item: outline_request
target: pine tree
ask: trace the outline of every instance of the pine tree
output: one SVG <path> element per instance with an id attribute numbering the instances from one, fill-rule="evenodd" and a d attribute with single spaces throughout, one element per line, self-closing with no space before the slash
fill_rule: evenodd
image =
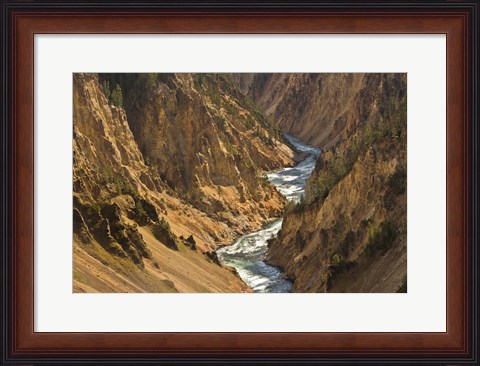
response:
<path id="1" fill-rule="evenodd" d="M 110 82 L 107 80 L 103 80 L 103 82 L 102 84 L 104 93 L 108 101 L 109 100 L 110 100 L 111 93 L 110 90 Z"/>
<path id="2" fill-rule="evenodd" d="M 112 91 L 111 96 L 111 102 L 114 106 L 121 107 L 119 108 L 123 107 L 123 97 L 122 90 L 119 84 L 117 83 L 114 90 Z"/>
<path id="3" fill-rule="evenodd" d="M 155 90 L 157 85 L 157 74 L 153 73 L 148 73 L 146 83 L 147 81 L 147 89 L 150 90 Z"/>

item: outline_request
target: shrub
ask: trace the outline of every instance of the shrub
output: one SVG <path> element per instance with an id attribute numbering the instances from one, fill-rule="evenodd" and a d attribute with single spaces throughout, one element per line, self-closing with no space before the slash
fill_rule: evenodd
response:
<path id="1" fill-rule="evenodd" d="M 392 193 L 396 195 L 402 194 L 406 191 L 407 179 L 407 172 L 405 167 L 399 167 L 389 178 L 387 182 L 387 185 Z"/>
<path id="2" fill-rule="evenodd" d="M 356 233 L 350 230 L 347 234 L 345 238 L 341 243 L 339 248 L 340 250 L 340 254 L 344 256 L 345 258 L 350 252 L 350 248 L 352 248 L 356 240 Z"/>
<path id="3" fill-rule="evenodd" d="M 152 73 L 148 73 L 146 77 L 146 85 L 147 89 L 152 90 L 153 90 L 156 88 L 157 84 L 157 78 L 158 74 Z"/>
<path id="4" fill-rule="evenodd" d="M 121 181 L 117 181 L 117 187 L 119 196 L 121 194 L 123 194 L 130 195 L 135 198 L 138 197 L 138 193 L 128 181 L 124 181 L 120 180 Z"/>
<path id="5" fill-rule="evenodd" d="M 123 106 L 123 95 L 122 90 L 119 84 L 116 84 L 116 85 L 113 91 L 112 91 L 110 100 L 112 105 L 122 108 Z"/>
<path id="6" fill-rule="evenodd" d="M 252 129 L 255 125 L 255 123 L 253 119 L 249 114 L 245 121 L 245 127 L 248 129 Z"/>
<path id="7" fill-rule="evenodd" d="M 285 210 L 288 212 L 299 212 L 303 210 L 306 206 L 306 201 L 304 195 L 301 195 L 299 202 L 296 202 L 292 200 L 287 201 L 286 205 L 285 206 Z"/>
<path id="8" fill-rule="evenodd" d="M 142 205 L 140 200 L 137 200 L 134 207 L 134 213 L 137 220 L 140 225 L 146 225 L 148 222 L 148 216 L 145 210 Z"/>
<path id="9" fill-rule="evenodd" d="M 331 190 L 339 181 L 345 177 L 352 168 L 358 156 L 358 145 L 355 143 L 352 148 L 347 150 L 344 154 L 333 151 L 331 157 L 326 159 L 321 156 L 316 164 L 321 164 L 323 166 L 318 175 L 311 185 L 311 189 L 307 198 L 308 203 L 326 199 L 326 198 Z"/>
<path id="10" fill-rule="evenodd" d="M 387 189 L 384 196 L 384 204 L 385 208 L 390 209 L 393 207 L 396 197 L 401 194 L 405 193 L 407 184 L 407 173 L 405 168 L 398 168 L 389 178 L 386 185 Z"/>
<path id="11" fill-rule="evenodd" d="M 329 274 L 330 279 L 333 279 L 335 276 L 346 272 L 352 268 L 356 265 L 356 262 L 347 260 L 341 255 L 339 253 L 335 253 L 331 255 L 330 260 L 330 264 L 328 268 Z"/>
<path id="12" fill-rule="evenodd" d="M 169 231 L 171 230 L 170 224 L 162 217 L 159 217 L 159 221 L 158 225 L 163 229 Z"/>
<path id="13" fill-rule="evenodd" d="M 194 86 L 197 91 L 201 91 L 202 87 L 202 83 L 201 76 L 197 74 L 194 74 L 193 79 Z"/>
<path id="14" fill-rule="evenodd" d="M 299 251 L 302 251 L 305 247 L 307 245 L 307 241 L 302 234 L 303 233 L 299 230 L 297 230 L 295 239 L 295 243 Z"/>
<path id="15" fill-rule="evenodd" d="M 375 227 L 373 223 L 369 222 L 369 241 L 365 249 L 366 255 L 370 257 L 378 253 L 385 254 L 387 250 L 391 248 L 394 242 L 398 235 L 398 230 L 396 224 L 390 221 L 385 221 L 379 227 Z"/>
<path id="16" fill-rule="evenodd" d="M 254 135 L 262 140 L 263 142 L 268 143 L 268 140 L 264 133 L 259 129 L 257 128 L 254 133 Z"/>
<path id="17" fill-rule="evenodd" d="M 195 239 L 194 239 L 193 235 L 191 235 L 186 239 L 185 240 L 185 244 L 189 246 L 191 250 L 197 250 L 196 243 Z"/>
<path id="18" fill-rule="evenodd" d="M 302 194 L 299 201 L 296 206 L 296 209 L 299 210 L 303 210 L 304 206 L 305 208 L 306 203 L 304 195 Z"/>
<path id="19" fill-rule="evenodd" d="M 152 231 L 154 237 L 170 249 L 179 250 L 176 236 L 172 232 L 169 224 L 164 218 L 160 218 L 159 223 L 157 223 L 153 226 Z"/>
<path id="20" fill-rule="evenodd" d="M 111 176 L 113 177 L 107 178 L 108 183 L 113 183 L 117 195 L 121 195 L 123 194 L 130 195 L 135 198 L 138 197 L 138 193 L 131 184 L 128 180 L 123 179 L 116 176 Z"/>
<path id="21" fill-rule="evenodd" d="M 290 212 L 294 210 L 296 206 L 297 205 L 295 201 L 291 200 L 287 201 L 287 202 L 285 206 L 285 210 L 288 212 Z"/>
<path id="22" fill-rule="evenodd" d="M 111 93 L 110 88 L 110 82 L 107 80 L 103 80 L 102 84 L 102 88 L 107 99 L 108 100 L 110 100 Z"/>

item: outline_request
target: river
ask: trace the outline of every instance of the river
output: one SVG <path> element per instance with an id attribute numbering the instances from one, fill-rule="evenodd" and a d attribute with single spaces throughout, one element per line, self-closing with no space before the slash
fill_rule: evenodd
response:
<path id="1" fill-rule="evenodd" d="M 263 261 L 267 248 L 268 240 L 276 236 L 282 226 L 283 218 L 277 218 L 268 222 L 261 230 L 247 234 L 235 240 L 233 244 L 222 248 L 217 251 L 218 258 L 224 263 L 235 268 L 244 282 L 255 292 L 262 293 L 280 293 L 289 292 L 292 286 L 291 282 L 285 279 L 282 271 L 277 267 L 268 264 Z M 290 135 L 285 134 L 285 138 L 297 151 L 308 154 L 306 158 L 295 166 L 286 168 L 268 173 L 267 177 L 270 182 L 276 186 L 277 190 L 289 200 L 297 202 L 304 193 L 306 181 L 315 167 L 316 158 L 320 155 L 320 150 L 304 143 Z"/>

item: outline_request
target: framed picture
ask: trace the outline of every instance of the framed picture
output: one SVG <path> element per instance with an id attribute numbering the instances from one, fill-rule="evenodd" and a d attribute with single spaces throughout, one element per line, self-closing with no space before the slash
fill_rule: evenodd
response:
<path id="1" fill-rule="evenodd" d="M 224 363 L 381 363 L 478 364 L 478 102 L 478 2 L 295 2 L 128 2 L 100 1 L 44 2 L 2 1 L 2 106 L 2 299 L 3 363 L 53 364 Z"/>

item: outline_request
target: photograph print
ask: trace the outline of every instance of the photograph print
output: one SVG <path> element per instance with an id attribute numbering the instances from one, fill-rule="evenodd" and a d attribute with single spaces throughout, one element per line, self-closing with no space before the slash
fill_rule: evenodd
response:
<path id="1" fill-rule="evenodd" d="M 74 293 L 407 293 L 407 73 L 73 73 L 73 272 L 72 287 Z"/>

